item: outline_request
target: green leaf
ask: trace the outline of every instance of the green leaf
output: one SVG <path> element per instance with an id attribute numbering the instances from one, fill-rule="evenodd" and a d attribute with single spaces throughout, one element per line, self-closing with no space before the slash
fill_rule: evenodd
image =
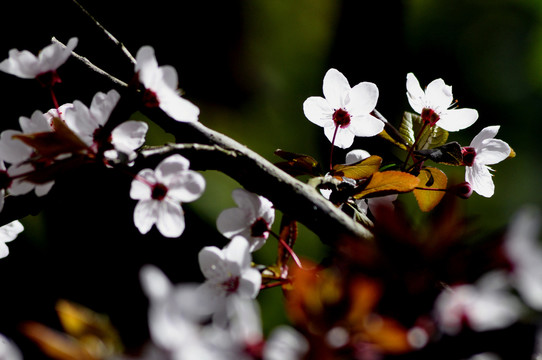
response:
<path id="1" fill-rule="evenodd" d="M 409 146 L 412 146 L 416 140 L 417 135 L 419 138 L 415 150 L 424 149 L 428 149 L 440 146 L 446 143 L 448 136 L 448 132 L 436 125 L 430 128 L 422 126 L 424 125 L 420 115 L 405 111 L 399 130 L 400 135 L 405 139 Z M 419 133 L 423 128 L 423 132 L 420 136 Z"/>

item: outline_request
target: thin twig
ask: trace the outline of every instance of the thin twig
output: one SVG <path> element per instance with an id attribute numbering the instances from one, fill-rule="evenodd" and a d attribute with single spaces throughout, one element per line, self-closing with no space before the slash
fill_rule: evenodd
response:
<path id="1" fill-rule="evenodd" d="M 89 60 L 87 58 L 80 55 L 72 51 L 72 56 L 81 62 L 93 71 L 108 78 L 111 81 L 117 85 L 124 87 L 128 87 L 128 84 L 117 78 L 108 73 L 102 69 L 95 65 Z M 52 37 L 51 41 L 58 44 L 64 48 L 67 46 L 54 37 Z"/>
<path id="2" fill-rule="evenodd" d="M 131 62 L 134 66 L 136 64 L 136 60 L 125 46 L 117 39 L 106 29 L 76 0 L 72 0 L 74 4 L 76 4 L 80 9 L 82 11 L 90 18 L 99 29 L 103 31 L 106 36 L 116 45 L 119 46 L 125 55 Z"/>

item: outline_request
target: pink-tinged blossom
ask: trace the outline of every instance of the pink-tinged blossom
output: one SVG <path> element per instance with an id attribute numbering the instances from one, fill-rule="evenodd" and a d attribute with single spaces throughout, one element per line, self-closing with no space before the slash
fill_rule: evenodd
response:
<path id="1" fill-rule="evenodd" d="M 19 117 L 19 123 L 22 131 L 16 130 L 4 130 L 0 135 L 0 158 L 12 165 L 7 169 L 7 173 L 11 179 L 8 190 L 11 195 L 23 195 L 35 189 L 36 196 L 43 196 L 47 194 L 54 184 L 54 181 L 49 181 L 42 184 L 37 184 L 30 182 L 25 179 L 24 175 L 35 171 L 34 165 L 27 161 L 35 154 L 34 148 L 26 144 L 13 136 L 18 135 L 40 133 L 53 131 L 50 120 L 40 111 L 36 110 L 30 118 L 24 117 Z"/>
<path id="2" fill-rule="evenodd" d="M 110 90 L 107 94 L 99 92 L 93 97 L 90 108 L 89 108 L 81 102 L 76 100 L 71 107 L 67 108 L 65 112 L 65 119 L 66 123 L 75 134 L 94 152 L 98 152 L 101 148 L 105 150 L 105 157 L 110 160 L 117 160 L 125 157 L 128 162 L 132 160 L 136 157 L 135 150 L 144 144 L 148 126 L 145 122 L 130 120 L 122 123 L 113 129 L 109 137 L 105 139 L 99 131 L 104 127 L 120 98 L 119 93 L 115 90 Z M 107 149 L 112 146 L 114 149 Z"/>
<path id="3" fill-rule="evenodd" d="M 375 84 L 368 82 L 362 82 L 351 88 L 347 79 L 342 73 L 335 69 L 329 69 L 325 75 L 323 82 L 323 91 L 324 97 L 314 96 L 307 98 L 303 105 L 304 113 L 308 120 L 319 126 L 324 128 L 324 134 L 336 147 L 347 148 L 353 144 L 355 136 L 370 137 L 379 134 L 384 128 L 384 122 L 371 115 L 377 103 L 379 92 Z"/>
<path id="4" fill-rule="evenodd" d="M 41 50 L 37 56 L 26 50 L 20 51 L 12 48 L 9 52 L 9 57 L 0 63 L 0 70 L 18 77 L 28 79 L 39 78 L 50 72 L 52 75 L 51 84 L 60 80 L 56 76 L 56 70 L 67 61 L 73 50 L 77 46 L 78 39 L 74 37 L 69 40 L 65 48 L 57 43 L 52 43 Z"/>
<path id="5" fill-rule="evenodd" d="M 222 249 L 212 246 L 204 247 L 199 253 L 199 266 L 206 280 L 203 286 L 209 288 L 214 295 L 213 297 L 224 298 L 234 294 L 242 297 L 255 298 L 259 292 L 261 283 L 261 276 L 260 272 L 251 266 L 252 258 L 249 249 L 249 242 L 243 236 L 235 236 L 228 245 Z"/>
<path id="6" fill-rule="evenodd" d="M 434 80 L 423 90 L 419 82 L 413 73 L 408 73 L 406 85 L 408 100 L 413 110 L 420 114 L 425 123 L 430 126 L 437 125 L 447 131 L 457 131 L 471 126 L 478 118 L 478 112 L 474 109 L 465 108 L 459 109 L 451 108 L 455 105 L 452 93 L 452 87 L 445 84 L 445 82 L 441 79 Z"/>
<path id="7" fill-rule="evenodd" d="M 176 70 L 171 66 L 159 66 L 155 57 L 154 49 L 149 46 L 142 46 L 136 54 L 136 62 L 135 71 L 138 75 L 139 81 L 145 88 L 143 96 L 144 104 L 149 107 L 159 107 L 168 115 L 176 121 L 185 122 L 194 122 L 198 120 L 199 112 L 199 108 L 189 101 L 181 97 L 178 90 L 178 78 Z"/>
<path id="8" fill-rule="evenodd" d="M 155 223 L 162 236 L 174 238 L 181 235 L 185 227 L 185 221 L 181 203 L 191 202 L 199 198 L 205 189 L 205 181 L 202 175 L 189 169 L 189 160 L 178 154 L 168 157 L 160 162 L 155 169 L 142 169 L 131 183 L 130 197 L 138 202 L 134 211 L 134 223 L 142 234 L 146 234 Z"/>
<path id="9" fill-rule="evenodd" d="M 492 272 L 486 274 L 474 284 L 466 284 L 453 286 L 445 289 L 438 297 L 435 303 L 435 318 L 440 329 L 445 333 L 452 335 L 456 335 L 466 326 L 475 331 L 486 331 L 504 328 L 512 324 L 518 320 L 521 314 L 521 305 L 519 301 L 510 291 L 506 277 L 503 272 Z"/>
<path id="10" fill-rule="evenodd" d="M 533 207 L 527 206 L 519 211 L 514 217 L 505 237 L 504 246 L 505 253 L 511 263 L 510 281 L 517 290 L 527 305 L 538 311 L 542 311 L 542 247 L 539 241 L 539 234 L 541 219 L 539 210 Z"/>
<path id="11" fill-rule="evenodd" d="M 23 225 L 17 220 L 16 220 L 0 227 L 0 258 L 6 257 L 9 253 L 9 249 L 6 243 L 14 240 L 24 229 Z"/>
<path id="12" fill-rule="evenodd" d="M 264 197 L 248 191 L 244 189 L 235 189 L 232 193 L 233 198 L 238 207 L 224 210 L 219 215 L 216 222 L 218 230 L 226 237 L 230 239 L 239 234 L 249 240 L 251 252 L 258 250 L 265 244 L 275 217 L 275 212 L 272 203 Z"/>
<path id="13" fill-rule="evenodd" d="M 471 141 L 470 146 L 462 149 L 463 155 L 463 161 L 466 168 L 465 179 L 471 186 L 473 191 L 484 197 L 489 197 L 493 196 L 495 190 L 495 186 L 493 182 L 490 165 L 496 164 L 506 159 L 511 154 L 511 148 L 505 141 L 493 138 L 496 136 L 500 126 L 490 126 L 485 128 Z"/>

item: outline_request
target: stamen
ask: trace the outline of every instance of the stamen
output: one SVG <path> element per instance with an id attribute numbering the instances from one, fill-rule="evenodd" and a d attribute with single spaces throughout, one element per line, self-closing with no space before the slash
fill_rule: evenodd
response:
<path id="1" fill-rule="evenodd" d="M 152 199 L 161 201 L 162 200 L 166 197 L 168 190 L 168 188 L 164 185 L 160 183 L 157 183 L 152 186 L 152 196 L 151 194 Z"/>
<path id="2" fill-rule="evenodd" d="M 267 235 L 265 234 L 269 232 L 269 226 L 267 222 L 262 218 L 260 217 L 252 224 L 251 229 L 251 236 L 254 237 L 264 237 Z"/>
<path id="3" fill-rule="evenodd" d="M 332 119 L 338 127 L 344 128 L 348 127 L 351 121 L 350 114 L 346 111 L 340 108 L 334 112 Z"/>

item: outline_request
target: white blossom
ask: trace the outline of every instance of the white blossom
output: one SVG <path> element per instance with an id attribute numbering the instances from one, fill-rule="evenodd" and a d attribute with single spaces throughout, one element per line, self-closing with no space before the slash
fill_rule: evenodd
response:
<path id="1" fill-rule="evenodd" d="M 336 69 L 329 69 L 326 74 L 323 81 L 323 91 L 324 97 L 313 96 L 306 99 L 303 106 L 304 113 L 308 120 L 319 126 L 324 128 L 324 134 L 336 147 L 347 148 L 352 145 L 355 136 L 370 137 L 379 134 L 384 128 L 384 122 L 370 114 L 375 108 L 379 93 L 376 85 L 369 82 L 362 82 L 351 88 L 345 76 Z"/>

